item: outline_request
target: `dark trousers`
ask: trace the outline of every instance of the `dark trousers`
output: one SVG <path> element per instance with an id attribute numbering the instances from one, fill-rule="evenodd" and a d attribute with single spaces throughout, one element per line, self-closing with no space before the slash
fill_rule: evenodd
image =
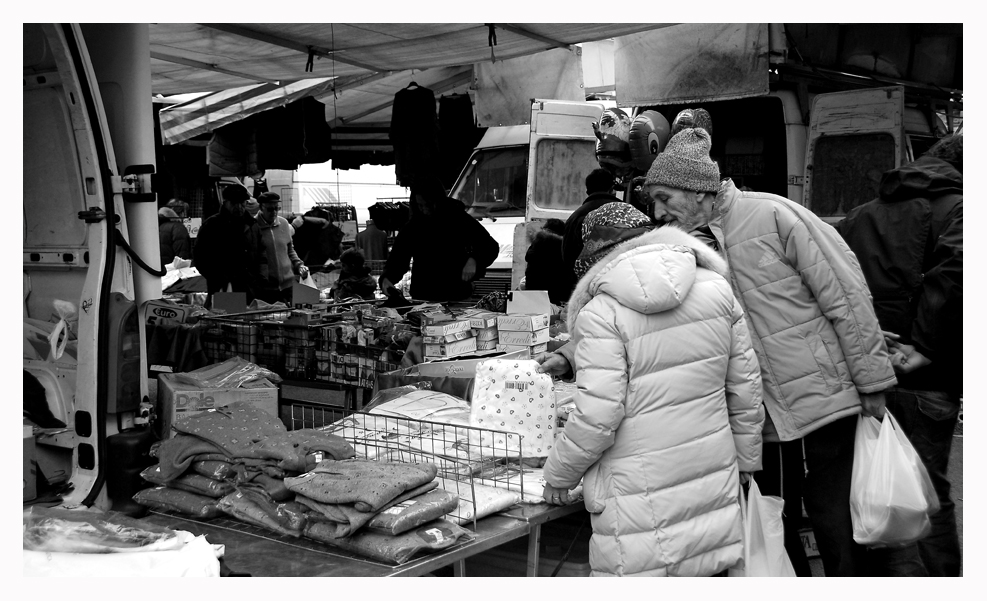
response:
<path id="1" fill-rule="evenodd" d="M 776 443 L 767 442 L 763 443 L 762 461 L 762 471 L 754 474 L 762 495 L 779 496 L 784 500 L 783 521 L 785 547 L 797 577 L 811 577 L 811 571 L 799 531 L 802 525 L 802 489 L 804 477 L 804 466 L 801 440 Z"/>
<path id="2" fill-rule="evenodd" d="M 959 413 L 959 402 L 945 392 L 909 390 L 894 388 L 885 392 L 887 409 L 892 413 L 925 465 L 940 502 L 940 511 L 931 517 L 931 532 L 922 540 L 902 548 L 872 550 L 875 575 L 900 576 L 960 576 L 961 552 L 957 530 L 954 504 L 950 496 L 950 483 L 946 477 L 953 436 Z"/>
<path id="3" fill-rule="evenodd" d="M 853 541 L 849 500 L 857 416 L 849 416 L 828 424 L 807 435 L 800 441 L 764 444 L 764 471 L 755 475 L 763 494 L 781 494 L 785 502 L 784 524 L 786 549 L 798 576 L 810 575 L 798 531 L 803 502 L 809 518 L 827 577 L 868 575 L 867 550 Z M 780 467 L 774 467 L 774 462 L 780 463 Z"/>

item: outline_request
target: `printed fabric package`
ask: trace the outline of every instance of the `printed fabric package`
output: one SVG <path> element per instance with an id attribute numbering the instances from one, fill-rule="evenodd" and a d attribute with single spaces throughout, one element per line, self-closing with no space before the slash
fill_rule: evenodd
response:
<path id="1" fill-rule="evenodd" d="M 523 457 L 546 457 L 553 446 L 557 427 L 557 410 L 552 381 L 549 375 L 536 372 L 537 363 L 533 360 L 513 359 L 490 359 L 478 363 L 476 370 L 476 379 L 471 402 L 470 425 L 474 427 L 498 431 L 497 435 L 482 431 L 479 442 L 483 452 L 499 457 L 517 457 L 519 449 Z"/>

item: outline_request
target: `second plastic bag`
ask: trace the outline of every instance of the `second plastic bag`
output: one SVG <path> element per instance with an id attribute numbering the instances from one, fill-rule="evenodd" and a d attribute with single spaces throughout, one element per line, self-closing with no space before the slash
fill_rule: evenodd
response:
<path id="1" fill-rule="evenodd" d="M 773 496 L 762 496 L 755 481 L 751 479 L 749 492 L 746 499 L 741 489 L 740 500 L 742 514 L 744 550 L 742 563 L 729 570 L 728 576 L 767 577 L 796 577 L 795 572 L 784 545 L 784 527 L 782 517 L 784 502 L 781 498 Z"/>
<path id="2" fill-rule="evenodd" d="M 924 464 L 890 412 L 886 412 L 883 423 L 872 417 L 858 417 L 852 473 L 850 501 L 854 541 L 859 544 L 876 547 L 901 545 L 916 541 L 927 535 L 932 527 L 929 516 L 939 511 L 939 502 Z"/>

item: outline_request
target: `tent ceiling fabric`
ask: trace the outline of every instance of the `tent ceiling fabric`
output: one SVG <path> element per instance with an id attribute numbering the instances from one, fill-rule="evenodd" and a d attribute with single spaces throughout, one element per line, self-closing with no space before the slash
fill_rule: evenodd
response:
<path id="1" fill-rule="evenodd" d="M 668 24 L 642 24 L 548 23 L 495 25 L 496 46 L 488 46 L 489 29 L 486 24 L 387 23 L 383 24 L 191 24 L 160 23 L 150 25 L 152 93 L 165 95 L 222 90 L 262 82 L 284 82 L 310 78 L 331 77 L 468 65 L 485 61 L 513 58 L 543 51 L 558 46 L 594 41 L 660 28 Z M 311 71 L 306 72 L 309 47 L 316 52 Z"/>

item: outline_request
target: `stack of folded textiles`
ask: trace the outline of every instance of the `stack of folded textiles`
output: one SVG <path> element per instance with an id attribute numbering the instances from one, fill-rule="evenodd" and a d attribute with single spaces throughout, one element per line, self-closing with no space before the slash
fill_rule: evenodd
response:
<path id="1" fill-rule="evenodd" d="M 152 452 L 160 463 L 141 472 L 144 479 L 159 486 L 138 492 L 133 499 L 142 505 L 204 519 L 227 515 L 282 535 L 303 536 L 392 563 L 403 563 L 420 550 L 447 548 L 469 533 L 440 517 L 458 508 L 458 495 L 439 489 L 434 464 L 393 463 L 356 459 L 353 447 L 339 436 L 312 429 L 287 431 L 278 419 L 245 403 L 233 403 L 228 406 L 200 413 L 174 425 L 177 435 L 156 445 Z"/>

